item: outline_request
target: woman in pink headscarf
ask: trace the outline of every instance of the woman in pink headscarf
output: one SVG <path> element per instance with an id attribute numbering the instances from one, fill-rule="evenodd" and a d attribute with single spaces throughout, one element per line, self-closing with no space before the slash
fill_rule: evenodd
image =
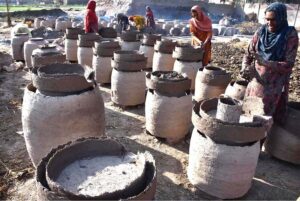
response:
<path id="1" fill-rule="evenodd" d="M 94 32 L 97 33 L 98 31 L 98 19 L 95 12 L 96 6 L 96 2 L 94 0 L 90 0 L 87 5 L 87 13 L 85 17 L 85 32 L 88 33 Z"/>
<path id="2" fill-rule="evenodd" d="M 190 30 L 192 37 L 192 45 L 197 46 L 201 45 L 204 49 L 204 54 L 202 64 L 203 62 L 203 66 L 206 66 L 211 60 L 211 48 L 212 28 L 212 23 L 210 19 L 206 16 L 198 5 L 192 7 L 191 12 L 192 17 L 190 20 Z"/>

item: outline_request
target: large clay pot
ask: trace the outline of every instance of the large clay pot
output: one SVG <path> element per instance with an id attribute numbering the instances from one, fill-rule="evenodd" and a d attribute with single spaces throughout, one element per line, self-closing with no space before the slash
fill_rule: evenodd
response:
<path id="1" fill-rule="evenodd" d="M 170 40 L 168 40 L 164 39 L 160 41 L 156 41 L 156 43 L 154 46 L 154 50 L 155 50 L 153 58 L 153 63 L 152 68 L 153 66 L 153 71 L 172 71 L 174 66 L 175 60 L 172 56 L 172 53 L 175 47 L 176 44 L 177 43 Z"/>
<path id="2" fill-rule="evenodd" d="M 172 56 L 172 54 L 167 54 L 156 51 L 154 53 L 153 59 L 152 70 L 155 71 L 172 71 L 174 66 L 175 60 Z"/>
<path id="3" fill-rule="evenodd" d="M 147 59 L 144 55 L 143 53 L 136 51 L 126 51 L 120 50 L 122 51 L 115 51 L 114 53 L 114 57 L 111 62 L 111 67 L 121 71 L 132 72 L 137 72 L 142 70 L 146 68 L 146 63 Z"/>
<path id="4" fill-rule="evenodd" d="M 177 27 L 172 27 L 169 32 L 171 36 L 180 36 L 181 34 L 181 29 Z"/>
<path id="5" fill-rule="evenodd" d="M 104 38 L 117 38 L 117 32 L 114 28 L 108 27 L 105 26 L 105 27 L 100 28 L 99 31 L 99 35 L 103 37 Z"/>
<path id="6" fill-rule="evenodd" d="M 217 109 L 218 105 L 218 98 L 214 98 L 212 99 L 208 99 L 201 102 L 196 102 L 193 109 L 192 120 L 194 127 L 200 132 L 204 134 L 210 138 L 217 143 L 224 144 L 235 145 L 239 145 L 251 142 L 260 141 L 266 137 L 267 129 L 265 126 L 264 121 L 258 116 L 254 118 L 254 116 L 250 122 L 237 123 L 233 123 L 220 120 L 216 118 Z"/>
<path id="7" fill-rule="evenodd" d="M 78 47 L 77 52 L 78 63 L 82 65 L 86 65 L 92 67 L 93 55 L 93 49 L 90 47 Z"/>
<path id="8" fill-rule="evenodd" d="M 142 43 L 139 50 L 140 52 L 144 53 L 147 58 L 147 66 L 146 64 L 147 69 L 152 69 L 153 58 L 154 52 L 154 46 L 157 40 L 161 40 L 161 35 L 148 34 L 144 34 L 143 38 Z"/>
<path id="9" fill-rule="evenodd" d="M 71 140 L 75 140 L 81 137 L 98 136 L 104 135 L 105 122 L 104 117 L 104 105 L 101 94 L 98 88 L 78 94 L 65 96 L 46 96 L 38 92 L 32 85 L 29 85 L 25 90 L 22 109 L 22 121 L 25 141 L 28 152 L 35 167 L 45 155 L 52 149 Z"/>
<path id="10" fill-rule="evenodd" d="M 189 44 L 177 44 L 172 54 L 174 58 L 182 61 L 195 62 L 197 62 L 202 61 L 203 57 L 204 50 L 202 48 L 198 48 L 194 47 Z"/>
<path id="11" fill-rule="evenodd" d="M 155 44 L 157 40 L 161 40 L 161 35 L 153 34 L 145 34 L 143 35 L 142 44 L 148 46 L 152 46 L 152 48 Z"/>
<path id="12" fill-rule="evenodd" d="M 29 35 L 27 34 L 15 34 L 12 39 L 11 43 L 12 53 L 12 58 L 15 60 L 20 61 L 24 61 L 24 43 L 29 40 Z"/>
<path id="13" fill-rule="evenodd" d="M 79 34 L 78 36 L 79 40 L 77 42 L 78 50 L 77 48 L 77 53 L 78 63 L 82 65 L 86 65 L 92 67 L 93 55 L 93 50 L 94 42 L 100 39 L 101 37 L 98 35 L 94 33 L 86 33 L 84 34 Z"/>
<path id="14" fill-rule="evenodd" d="M 32 53 L 32 59 L 31 57 L 33 69 L 34 68 L 41 67 L 41 66 L 49 64 L 61 63 L 65 63 L 66 61 L 66 55 L 60 50 L 55 46 L 50 46 L 46 45 L 34 50 Z"/>
<path id="15" fill-rule="evenodd" d="M 233 99 L 229 97 L 225 97 L 221 96 L 218 100 L 218 103 L 216 115 L 216 119 L 218 119 L 224 122 L 235 123 L 239 123 L 240 117 L 242 113 L 242 102 L 235 99 Z"/>
<path id="16" fill-rule="evenodd" d="M 126 51 L 135 50 L 139 50 L 141 43 L 140 41 L 135 41 L 129 42 L 125 41 L 121 41 L 120 43 L 122 51 L 123 50 L 128 50 Z"/>
<path id="17" fill-rule="evenodd" d="M 201 61 L 197 62 L 189 62 L 176 59 L 173 70 L 183 75 L 188 77 L 192 82 L 191 86 L 191 90 L 195 90 L 195 81 L 197 73 L 202 67 L 202 63 Z"/>
<path id="18" fill-rule="evenodd" d="M 100 90 L 92 85 L 86 80 L 84 71 L 74 71 L 73 68 L 78 70 L 77 66 L 72 66 L 72 64 L 53 64 L 39 68 L 37 73 L 34 78 L 34 82 L 37 88 L 30 84 L 26 87 L 24 94 L 22 110 L 22 120 L 25 142 L 30 157 L 35 167 L 39 163 L 42 158 L 54 148 L 71 140 L 75 140 L 82 137 L 99 136 L 104 135 L 105 124 L 104 105 Z"/>
<path id="19" fill-rule="evenodd" d="M 112 72 L 111 83 L 111 98 L 113 102 L 119 105 L 124 106 L 133 106 L 143 104 L 145 101 L 145 92 L 146 88 L 145 81 L 145 72 L 141 71 L 133 72 L 129 72 L 119 71 L 115 69 L 114 68 Z"/>
<path id="20" fill-rule="evenodd" d="M 40 22 L 40 26 L 42 26 L 48 28 L 54 28 L 55 26 L 55 19 L 50 18 L 46 18 L 48 19 L 45 19 Z"/>
<path id="21" fill-rule="evenodd" d="M 103 84 L 112 82 L 111 81 L 111 76 L 112 70 L 111 61 L 113 57 L 115 51 L 117 51 L 121 49 L 121 48 L 118 41 L 112 40 L 106 40 L 102 41 L 99 41 L 95 42 L 94 54 L 93 59 L 93 69 L 95 70 L 96 80 L 97 82 Z"/>
<path id="22" fill-rule="evenodd" d="M 41 17 L 38 17 L 34 19 L 34 27 L 35 29 L 40 28 L 41 24 L 41 22 L 45 19 Z"/>
<path id="23" fill-rule="evenodd" d="M 144 200 L 153 200 L 155 195 L 157 182 L 156 169 L 155 162 L 152 155 L 149 152 L 141 153 L 135 156 L 137 165 L 141 168 L 142 164 L 144 166 L 143 173 L 140 177 L 132 182 L 124 181 L 129 183 L 126 187 L 120 187 L 122 185 L 115 185 L 114 182 L 117 182 L 115 173 L 105 178 L 105 181 L 115 187 L 109 187 L 110 192 L 104 193 L 99 192 L 97 195 L 84 195 L 79 192 L 77 193 L 73 193 L 62 187 L 57 179 L 56 175 L 61 173 L 69 164 L 84 158 L 88 160 L 92 160 L 95 158 L 104 157 L 108 158 L 111 157 L 115 158 L 128 156 L 132 157 L 134 154 L 126 150 L 126 149 L 123 145 L 112 139 L 102 138 L 101 139 L 95 138 L 85 138 L 62 145 L 54 149 L 46 156 L 42 159 L 37 168 L 36 178 L 37 192 L 37 200 L 76 200 L 74 199 L 84 200 L 90 199 L 95 200 Z M 88 169 L 89 164 L 87 164 L 85 169 Z M 119 187 L 119 191 L 113 190 Z M 113 165 L 107 168 L 113 168 Z M 130 172 L 125 175 L 132 174 Z M 71 180 L 75 178 L 71 176 Z"/>
<path id="24" fill-rule="evenodd" d="M 181 75 L 175 72 L 157 72 L 149 73 L 146 76 L 146 82 L 148 90 L 147 95 L 145 108 L 146 124 L 146 129 L 149 133 L 158 137 L 165 138 L 168 142 L 172 143 L 176 143 L 182 140 L 188 132 L 191 124 L 190 120 L 192 111 L 192 96 L 189 90 L 191 82 L 188 78 Z M 164 79 L 159 77 L 162 75 L 167 75 L 168 78 Z"/>
<path id="25" fill-rule="evenodd" d="M 78 40 L 76 39 L 78 39 L 78 35 L 80 34 L 84 34 L 84 30 L 80 28 L 67 28 L 66 31 L 66 36 L 65 34 L 66 39 Z"/>
<path id="26" fill-rule="evenodd" d="M 94 54 L 93 56 L 93 60 L 92 65 L 95 72 L 95 77 L 97 82 L 102 84 L 111 83 L 111 76 L 112 72 L 111 61 L 111 57 L 102 57 Z"/>
<path id="27" fill-rule="evenodd" d="M 114 54 L 115 51 L 121 50 L 121 48 L 119 42 L 116 40 L 102 40 L 98 41 L 95 41 L 94 50 L 94 54 L 95 54 L 102 57 L 108 57 L 112 58 Z"/>
<path id="28" fill-rule="evenodd" d="M 231 146 L 224 144 L 218 144 L 208 137 L 194 129 L 190 142 L 189 157 L 189 163 L 187 171 L 188 178 L 191 183 L 201 190 L 220 199 L 230 199 L 239 198 L 246 194 L 250 188 L 255 172 L 260 151 L 260 143 L 258 142 L 251 143 L 241 146 Z"/>
<path id="29" fill-rule="evenodd" d="M 66 59 L 67 61 L 76 62 L 78 61 L 77 54 L 78 48 L 77 44 L 77 40 L 69 39 L 66 38 L 65 41 L 65 47 Z"/>
<path id="30" fill-rule="evenodd" d="M 67 28 L 71 28 L 72 27 L 72 23 L 69 19 L 61 18 L 57 18 L 55 22 L 55 30 L 58 31 L 65 32 Z"/>
<path id="31" fill-rule="evenodd" d="M 143 54 L 147 57 L 147 61 L 146 68 L 148 69 L 152 69 L 153 58 L 154 54 L 154 48 L 153 46 L 149 46 L 142 44 L 140 47 L 139 51 L 143 53 L 145 53 Z"/>
<path id="32" fill-rule="evenodd" d="M 31 58 L 33 50 L 34 50 L 47 43 L 43 38 L 32 38 L 30 39 L 28 40 L 30 41 L 25 42 L 24 47 L 24 55 L 25 63 L 28 68 L 32 68 L 32 62 Z"/>
<path id="33" fill-rule="evenodd" d="M 58 63 L 60 64 L 51 64 L 47 65 L 37 68 L 33 68 L 32 73 L 32 78 L 33 84 L 39 91 L 41 93 L 48 96 L 63 96 L 81 93 L 88 90 L 92 89 L 94 84 L 94 73 L 92 69 L 88 67 L 77 64 L 64 64 Z"/>
<path id="34" fill-rule="evenodd" d="M 245 93 L 248 83 L 246 80 L 236 80 L 238 81 L 234 81 L 230 82 L 226 89 L 225 94 L 226 95 L 236 99 L 243 100 L 244 98 Z"/>
<path id="35" fill-rule="evenodd" d="M 121 39 L 120 43 L 122 51 L 123 50 L 129 51 L 134 50 L 139 50 L 139 49 L 141 42 L 139 38 L 138 37 L 138 32 L 136 31 L 126 31 L 122 32 L 122 33 L 120 37 Z"/>
<path id="36" fill-rule="evenodd" d="M 197 73 L 195 84 L 195 94 L 194 99 L 197 101 L 201 101 L 205 99 L 217 97 L 225 92 L 225 90 L 231 79 L 231 77 L 229 73 L 227 73 L 225 69 L 217 67 L 209 66 L 207 66 L 203 68 L 205 69 L 200 69 Z"/>
<path id="37" fill-rule="evenodd" d="M 300 131 L 299 133 L 300 128 L 299 124 L 300 118 L 300 103 L 296 102 L 291 102 L 288 104 L 287 115 L 285 119 L 285 122 L 281 125 L 274 124 L 271 130 L 269 135 L 267 137 L 265 144 L 266 151 L 273 156 L 282 160 L 299 165 L 300 163 Z"/>

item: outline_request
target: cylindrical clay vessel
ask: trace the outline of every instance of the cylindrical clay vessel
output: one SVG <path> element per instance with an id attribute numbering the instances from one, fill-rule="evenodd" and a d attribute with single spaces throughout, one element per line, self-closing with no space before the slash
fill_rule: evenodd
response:
<path id="1" fill-rule="evenodd" d="M 192 100 L 192 96 L 189 90 L 190 89 L 191 81 L 187 77 L 183 77 L 182 75 L 175 72 L 167 72 L 157 71 L 152 73 L 148 73 L 146 77 L 146 82 L 148 90 L 147 95 L 145 109 L 146 125 L 146 129 L 149 133 L 158 137 L 165 138 L 168 142 L 172 143 L 176 143 L 182 140 L 188 132 L 191 124 Z"/>
<path id="2" fill-rule="evenodd" d="M 36 175 L 37 197 L 38 200 L 153 200 L 156 192 L 157 178 L 155 162 L 153 156 L 148 152 L 135 154 L 126 150 L 124 146 L 115 140 L 107 138 L 83 138 L 60 146 L 54 149 L 46 156 L 42 160 L 37 169 Z"/>
<path id="3" fill-rule="evenodd" d="M 12 58 L 17 61 L 24 61 L 24 43 L 29 40 L 29 35 L 27 34 L 15 34 L 12 39 L 11 43 L 12 53 Z"/>
<path id="4" fill-rule="evenodd" d="M 170 40 L 163 39 L 160 41 L 156 41 L 155 45 L 154 46 L 154 50 L 155 50 L 153 58 L 153 64 L 152 69 L 153 67 L 153 72 L 156 71 L 172 71 L 174 66 L 175 60 L 172 56 L 172 53 L 175 47 L 176 44 L 177 43 Z"/>
<path id="5" fill-rule="evenodd" d="M 99 89 L 86 81 L 84 77 L 84 71 L 80 69 L 82 67 L 70 64 L 54 64 L 42 67 L 42 70 L 33 76 L 33 81 L 37 88 L 30 84 L 25 89 L 22 108 L 22 123 L 27 150 L 35 167 L 45 155 L 52 149 L 71 140 L 75 140 L 82 137 L 99 136 L 104 135 L 105 124 L 104 103 Z"/>
<path id="6" fill-rule="evenodd" d="M 205 99 L 217 97 L 225 92 L 225 90 L 227 86 L 231 79 L 230 74 L 225 71 L 225 69 L 217 67 L 209 66 L 202 68 L 197 73 L 195 84 L 195 94 L 194 99 L 197 101 L 201 101 Z"/>
<path id="7" fill-rule="evenodd" d="M 124 106 L 133 106 L 145 103 L 145 92 L 146 88 L 145 79 L 145 72 L 141 69 L 145 69 L 146 65 L 147 59 L 143 54 L 136 51 L 125 51 L 114 51 L 114 57 L 111 61 L 112 67 L 113 68 L 111 80 L 111 98 L 113 102 L 119 105 Z"/>
<path id="8" fill-rule="evenodd" d="M 95 45 L 93 59 L 93 68 L 95 72 L 96 81 L 101 84 L 111 83 L 111 76 L 112 72 L 111 61 L 113 57 L 113 53 L 116 51 L 121 49 L 121 48 L 118 41 L 114 40 L 109 40 L 111 41 L 103 41 L 95 42 Z"/>
<path id="9" fill-rule="evenodd" d="M 189 152 L 189 163 L 187 173 L 190 182 L 198 188 L 207 193 L 222 199 L 232 199 L 241 197 L 248 192 L 251 186 L 252 180 L 254 176 L 260 151 L 260 145 L 259 141 L 254 143 L 242 146 L 229 146 L 225 144 L 218 144 L 216 143 L 208 137 L 194 129 L 191 140 Z"/>
<path id="10" fill-rule="evenodd" d="M 289 162 L 295 164 L 300 165 L 300 128 L 299 124 L 300 120 L 300 102 L 289 102 L 287 109 L 287 115 L 285 120 L 283 124 L 281 125 L 274 124 L 265 142 L 265 147 L 267 152 L 271 155 L 281 160 Z"/>

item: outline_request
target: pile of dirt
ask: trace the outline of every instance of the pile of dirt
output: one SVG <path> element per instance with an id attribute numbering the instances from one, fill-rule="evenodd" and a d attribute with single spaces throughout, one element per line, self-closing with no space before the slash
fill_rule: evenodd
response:
<path id="1" fill-rule="evenodd" d="M 212 46 L 212 60 L 213 65 L 225 68 L 228 71 L 232 74 L 232 79 L 236 79 L 242 66 L 242 62 L 243 56 L 245 53 L 245 48 L 246 50 L 248 44 L 245 42 L 233 42 L 235 41 L 228 43 L 214 43 Z"/>
<path id="2" fill-rule="evenodd" d="M 254 22 L 244 22 L 240 24 L 236 24 L 234 27 L 238 29 L 241 35 L 242 34 L 249 35 L 253 35 L 256 31 L 257 30 L 262 26 L 260 23 Z"/>
<path id="3" fill-rule="evenodd" d="M 25 17 L 30 18 L 30 17 L 34 18 L 34 17 L 51 16 L 63 16 L 67 15 L 67 13 L 60 9 L 43 9 L 41 10 L 35 10 L 19 11 L 11 12 L 11 16 L 15 18 L 20 18 Z M 0 12 L 0 18 L 2 18 L 6 17 L 6 12 Z"/>
<path id="4" fill-rule="evenodd" d="M 248 46 L 249 45 L 245 42 L 241 42 L 231 41 L 233 42 L 225 43 L 214 43 L 212 46 L 212 54 L 213 58 L 211 59 L 213 60 L 212 64 L 217 66 L 222 67 L 229 71 L 232 74 L 232 78 L 235 79 L 239 76 L 239 73 L 242 66 L 242 60 Z M 299 101 L 300 99 L 300 87 L 299 89 L 300 83 L 300 51 L 299 49 L 297 56 L 295 64 L 293 68 L 293 72 L 291 76 L 290 83 L 290 87 L 289 91 L 291 100 L 295 100 Z"/>
<path id="5" fill-rule="evenodd" d="M 293 68 L 293 72 L 291 76 L 290 85 L 289 93 L 290 93 L 291 98 L 299 101 L 300 99 L 300 87 L 299 89 L 300 83 L 300 50 L 298 49 L 297 55 L 294 67 Z"/>

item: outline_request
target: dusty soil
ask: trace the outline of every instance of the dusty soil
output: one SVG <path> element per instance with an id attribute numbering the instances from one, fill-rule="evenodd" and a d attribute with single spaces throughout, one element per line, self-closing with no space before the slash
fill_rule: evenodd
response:
<path id="1" fill-rule="evenodd" d="M 160 200 L 165 199 L 195 200 L 204 199 L 216 199 L 196 189 L 189 182 L 187 178 L 186 171 L 188 163 L 189 136 L 181 143 L 174 145 L 167 144 L 145 133 L 145 127 L 144 106 L 141 106 L 124 110 L 114 105 L 110 99 L 110 86 L 100 87 L 103 92 L 103 97 L 105 102 L 106 122 L 106 135 L 118 138 L 121 142 L 127 146 L 129 150 L 134 152 L 147 150 L 152 153 L 156 161 L 158 173 L 158 184 L 157 188 L 156 199 Z M 21 109 L 23 92 L 24 88 L 30 81 L 30 75 L 25 71 L 16 71 L 11 73 L 5 72 L 0 72 L 0 199 L 23 200 L 31 200 L 35 199 L 34 169 L 27 153 L 22 131 L 21 116 Z M 258 199 L 285 200 L 296 200 L 300 192 L 300 174 L 299 167 L 273 158 L 263 151 L 260 155 L 258 165 L 251 189 L 243 198 L 250 200 Z M 242 48 L 237 48 L 238 43 L 228 44 L 223 44 L 219 43 L 214 45 L 214 58 L 217 65 L 222 66 L 229 69 L 236 74 L 240 66 L 242 53 Z M 299 86 L 299 56 L 293 76 L 294 87 Z M 1 67 L 10 63 L 11 59 L 9 55 L 5 53 L 0 53 L 0 63 Z M 300 100 L 300 94 L 292 91 L 293 99 Z"/>
<path id="2" fill-rule="evenodd" d="M 213 64 L 218 66 L 223 67 L 229 71 L 232 75 L 232 78 L 235 79 L 239 76 L 239 72 L 242 66 L 241 67 L 241 62 L 245 52 L 246 52 L 248 45 L 248 43 L 244 41 L 231 41 L 233 42 L 225 43 L 221 43 L 217 42 L 212 46 L 213 50 L 213 56 L 212 54 L 213 60 Z M 300 95 L 300 90 L 299 86 L 300 80 L 300 49 L 298 49 L 298 53 L 296 59 L 295 64 L 293 68 L 293 72 L 291 76 L 290 85 L 290 91 L 289 89 L 290 97 L 288 97 L 292 100 L 299 101 Z"/>

